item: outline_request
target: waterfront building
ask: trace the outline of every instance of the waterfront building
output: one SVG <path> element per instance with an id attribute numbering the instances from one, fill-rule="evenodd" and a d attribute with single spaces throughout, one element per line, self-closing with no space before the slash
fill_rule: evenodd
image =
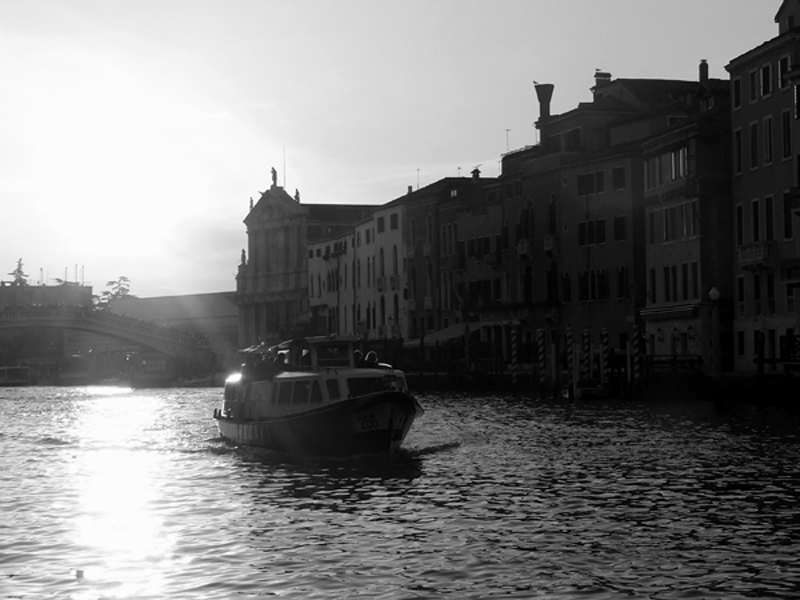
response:
<path id="1" fill-rule="evenodd" d="M 761 358 L 765 359 L 767 371 L 777 368 L 774 360 L 781 357 L 781 348 L 792 344 L 799 330 L 797 305 L 800 300 L 800 240 L 797 217 L 800 209 L 800 121 L 798 65 L 800 61 L 800 1 L 785 0 L 774 17 L 779 29 L 777 36 L 733 59 L 727 66 L 731 81 L 732 183 L 733 236 L 736 251 L 733 255 L 734 290 L 731 299 L 734 305 L 735 369 L 741 372 L 752 372 L 757 369 Z"/>
<path id="2" fill-rule="evenodd" d="M 708 63 L 701 61 L 698 82 L 690 84 L 684 97 L 658 111 L 669 126 L 663 133 L 648 138 L 643 144 L 646 265 L 647 296 L 645 306 L 640 313 L 644 322 L 648 354 L 652 360 L 698 368 L 709 375 L 733 369 L 732 320 L 732 213 L 730 201 L 729 134 L 730 118 L 729 81 L 708 78 Z"/>
<path id="3" fill-rule="evenodd" d="M 292 198 L 277 182 L 277 173 L 272 169 L 272 186 L 254 203 L 251 198 L 250 210 L 244 221 L 247 228 L 248 250 L 243 251 L 236 279 L 237 285 L 235 301 L 239 308 L 239 346 L 247 346 L 258 343 L 275 343 L 290 337 L 311 333 L 311 314 L 309 308 L 308 242 L 335 236 L 349 230 L 355 222 L 372 212 L 373 206 L 301 204 L 299 191 Z"/>

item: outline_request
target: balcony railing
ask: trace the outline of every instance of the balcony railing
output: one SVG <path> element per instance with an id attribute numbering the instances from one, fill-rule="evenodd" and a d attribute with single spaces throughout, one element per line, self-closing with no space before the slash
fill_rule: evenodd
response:
<path id="1" fill-rule="evenodd" d="M 753 270 L 763 268 L 774 267 L 775 259 L 775 242 L 771 241 L 766 241 L 752 242 L 739 247 L 739 264 L 742 269 Z"/>

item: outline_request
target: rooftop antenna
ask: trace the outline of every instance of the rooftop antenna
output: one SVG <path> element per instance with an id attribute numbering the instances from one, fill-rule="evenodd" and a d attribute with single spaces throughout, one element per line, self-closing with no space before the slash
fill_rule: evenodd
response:
<path id="1" fill-rule="evenodd" d="M 419 184 L 420 186 L 419 179 L 419 174 L 420 170 L 421 169 L 417 168 L 417 190 L 419 190 Z"/>
<path id="2" fill-rule="evenodd" d="M 505 132 L 506 132 L 507 151 L 507 152 L 510 151 L 509 139 L 509 135 L 510 129 L 506 128 Z"/>

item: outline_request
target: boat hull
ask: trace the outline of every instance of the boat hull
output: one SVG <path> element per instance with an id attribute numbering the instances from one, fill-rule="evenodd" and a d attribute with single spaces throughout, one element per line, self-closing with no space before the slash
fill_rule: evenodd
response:
<path id="1" fill-rule="evenodd" d="M 415 399 L 407 393 L 399 391 L 387 391 L 345 400 L 311 410 L 274 418 L 252 419 L 234 418 L 215 413 L 221 437 L 238 444 L 257 446 L 284 452 L 321 455 L 333 455 L 387 453 L 396 452 L 401 446 L 415 418 L 423 411 Z"/>

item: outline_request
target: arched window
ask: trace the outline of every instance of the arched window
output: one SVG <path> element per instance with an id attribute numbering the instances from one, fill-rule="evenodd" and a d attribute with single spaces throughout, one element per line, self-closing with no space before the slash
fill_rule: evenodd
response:
<path id="1" fill-rule="evenodd" d="M 384 295 L 381 295 L 380 300 L 380 321 L 382 326 L 385 325 L 386 321 L 386 310 L 385 299 Z"/>
<path id="2" fill-rule="evenodd" d="M 393 247 L 392 261 L 393 267 L 393 275 L 398 275 L 398 252 L 397 247 L 395 244 Z"/>

